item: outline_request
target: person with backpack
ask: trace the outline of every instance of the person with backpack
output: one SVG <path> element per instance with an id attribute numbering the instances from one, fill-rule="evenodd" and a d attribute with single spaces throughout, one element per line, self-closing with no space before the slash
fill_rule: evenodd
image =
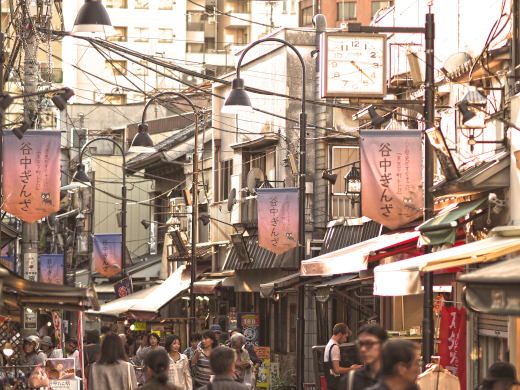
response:
<path id="1" fill-rule="evenodd" d="M 327 390 L 339 390 L 342 376 L 353 370 L 356 370 L 362 367 L 361 365 L 353 365 L 350 367 L 340 367 L 341 354 L 339 344 L 345 343 L 348 337 L 352 333 L 345 323 L 337 323 L 333 329 L 333 335 L 326 347 L 324 351 L 323 364 L 327 385 Z"/>

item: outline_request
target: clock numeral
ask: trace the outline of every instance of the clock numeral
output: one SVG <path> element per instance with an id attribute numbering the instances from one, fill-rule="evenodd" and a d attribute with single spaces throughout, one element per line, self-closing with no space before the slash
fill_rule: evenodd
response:
<path id="1" fill-rule="evenodd" d="M 354 84 L 356 83 L 352 84 L 351 88 L 357 90 L 359 88 L 358 84 Z"/>
<path id="2" fill-rule="evenodd" d="M 337 62 L 331 62 L 331 66 L 334 68 L 337 67 Z"/>
<path id="3" fill-rule="evenodd" d="M 373 63 L 373 67 L 375 68 L 379 68 L 380 64 L 379 66 L 379 63 Z"/>
<path id="4" fill-rule="evenodd" d="M 369 82 L 366 80 L 363 81 L 363 86 L 368 87 L 369 86 Z"/>
<path id="5" fill-rule="evenodd" d="M 339 72 L 335 72 L 333 77 L 335 78 L 339 78 L 340 77 L 340 73 Z"/>
<path id="6" fill-rule="evenodd" d="M 344 81 L 344 87 L 346 87 L 349 81 Z"/>
<path id="7" fill-rule="evenodd" d="M 342 44 L 341 47 L 342 50 L 347 51 L 348 51 L 348 45 L 346 44 Z"/>
<path id="8" fill-rule="evenodd" d="M 375 71 L 371 76 L 371 78 L 376 78 L 377 77 Z"/>
<path id="9" fill-rule="evenodd" d="M 334 54 L 335 58 L 342 58 L 342 53 L 339 53 L 335 52 Z"/>
<path id="10" fill-rule="evenodd" d="M 353 41 L 352 43 L 352 47 L 354 47 L 358 48 L 359 46 L 359 41 Z"/>
<path id="11" fill-rule="evenodd" d="M 370 58 L 376 58 L 376 53 L 375 52 L 371 52 L 370 54 Z"/>

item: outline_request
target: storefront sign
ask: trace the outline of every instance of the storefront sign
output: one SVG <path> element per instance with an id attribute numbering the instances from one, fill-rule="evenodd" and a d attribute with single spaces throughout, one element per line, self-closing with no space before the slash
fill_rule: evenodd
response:
<path id="1" fill-rule="evenodd" d="M 27 329 L 36 329 L 37 327 L 37 313 L 33 312 L 29 312 L 25 311 L 24 314 L 24 328 Z"/>
<path id="2" fill-rule="evenodd" d="M 258 388 L 269 388 L 269 382 L 270 360 L 270 347 L 253 347 L 258 357 L 263 360 L 263 361 L 259 369 L 256 386 Z"/>
<path id="3" fill-rule="evenodd" d="M 298 192 L 298 188 L 271 188 L 269 189 L 258 189 L 258 227 L 259 246 L 279 255 L 284 253 L 293 248 L 297 247 L 299 234 Z"/>
<path id="4" fill-rule="evenodd" d="M 366 130 L 361 132 L 360 148 L 361 156 L 361 183 L 362 211 L 363 215 L 381 224 L 390 229 L 396 229 L 411 221 L 423 216 L 422 141 L 422 132 L 413 130 Z"/>
<path id="5" fill-rule="evenodd" d="M 247 344 L 255 347 L 259 346 L 260 336 L 260 317 L 258 313 L 237 313 L 237 319 L 238 325 L 242 330 L 242 332 L 245 337 Z"/>
<path id="6" fill-rule="evenodd" d="M 112 276 L 120 272 L 122 263 L 121 260 L 122 257 L 121 252 L 121 234 L 98 234 L 94 235 L 95 261 L 95 271 L 107 277 Z"/>
<path id="7" fill-rule="evenodd" d="M 24 256 L 24 279 L 28 280 L 29 281 L 37 282 L 38 280 L 38 254 L 36 253 L 25 253 Z"/>
<path id="8" fill-rule="evenodd" d="M 66 380 L 49 380 L 49 384 L 50 384 L 49 388 L 53 390 L 78 390 L 78 383 L 76 379 L 68 379 Z"/>
<path id="9" fill-rule="evenodd" d="M 2 256 L 0 259 L 0 263 L 6 268 L 14 272 L 14 257 L 12 256 Z"/>
<path id="10" fill-rule="evenodd" d="M 453 306 L 449 308 L 442 307 L 441 320 L 439 332 L 439 343 L 438 353 L 441 358 L 440 363 L 443 367 L 459 378 L 461 387 L 461 390 L 466 390 L 466 325 L 465 308 L 458 310 Z"/>
<path id="11" fill-rule="evenodd" d="M 135 322 L 134 325 L 134 330 L 137 331 L 146 331 L 146 322 Z"/>
<path id="12" fill-rule="evenodd" d="M 40 281 L 46 283 L 63 285 L 64 273 L 64 254 L 40 254 Z"/>
<path id="13" fill-rule="evenodd" d="M 126 278 L 114 284 L 114 288 L 116 296 L 116 299 L 120 298 L 125 297 L 133 293 L 133 288 L 132 281 L 130 278 Z"/>
<path id="14" fill-rule="evenodd" d="M 75 359 L 71 358 L 53 358 L 51 359 L 46 359 L 45 366 L 45 371 L 50 380 L 56 380 L 57 383 L 68 380 L 74 380 L 75 376 Z M 54 389 L 54 386 L 51 387 Z"/>
<path id="15" fill-rule="evenodd" d="M 55 332 L 56 341 L 57 341 L 56 349 L 60 349 L 59 350 L 63 349 L 63 328 L 62 317 L 61 313 L 57 311 L 52 312 L 53 316 L 53 320 Z"/>
<path id="16" fill-rule="evenodd" d="M 33 223 L 59 210 L 60 204 L 60 141 L 61 133 L 56 131 L 43 131 L 26 131 L 22 140 L 18 139 L 11 131 L 4 131 L 3 142 L 3 157 L 4 167 L 3 172 L 2 191 L 4 198 L 2 209 L 28 223 Z"/>

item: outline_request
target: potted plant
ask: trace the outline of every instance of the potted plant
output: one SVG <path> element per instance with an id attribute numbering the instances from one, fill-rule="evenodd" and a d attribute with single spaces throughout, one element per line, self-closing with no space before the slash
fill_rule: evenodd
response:
<path id="1" fill-rule="evenodd" d="M 295 388 L 293 380 L 296 375 L 295 369 L 291 368 L 286 369 L 288 370 L 284 370 L 284 373 L 279 376 L 273 376 L 271 380 L 271 388 L 274 390 L 289 390 Z"/>

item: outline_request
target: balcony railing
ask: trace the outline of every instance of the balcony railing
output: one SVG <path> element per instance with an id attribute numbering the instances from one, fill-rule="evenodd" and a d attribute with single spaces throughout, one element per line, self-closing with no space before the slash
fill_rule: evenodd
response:
<path id="1" fill-rule="evenodd" d="M 332 194 L 330 200 L 331 198 L 330 210 L 331 208 L 331 219 L 337 219 L 346 217 L 349 218 L 354 218 L 359 217 L 359 203 L 354 204 L 346 195 L 336 194 Z"/>
<path id="2" fill-rule="evenodd" d="M 40 71 L 40 75 L 43 81 L 45 82 L 49 82 L 59 84 L 63 82 L 63 70 L 60 68 L 53 68 L 51 73 L 49 73 L 47 69 L 41 69 Z"/>
<path id="3" fill-rule="evenodd" d="M 187 31 L 204 31 L 204 23 L 202 22 L 188 22 L 187 25 Z"/>

